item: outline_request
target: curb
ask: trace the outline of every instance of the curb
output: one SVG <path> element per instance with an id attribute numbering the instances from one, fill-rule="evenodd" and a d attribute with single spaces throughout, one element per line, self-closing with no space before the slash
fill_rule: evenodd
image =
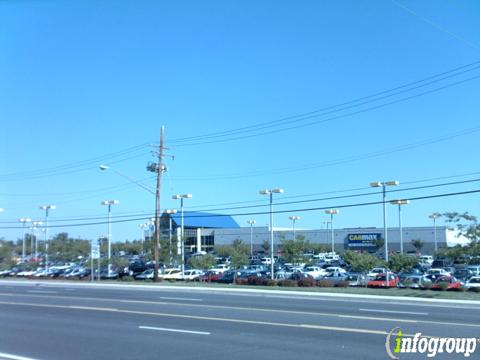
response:
<path id="1" fill-rule="evenodd" d="M 67 286 L 72 287 L 101 288 L 106 288 L 126 290 L 138 289 L 145 290 L 182 290 L 194 292 L 227 293 L 239 293 L 271 295 L 296 296 L 302 296 L 308 298 L 331 298 L 379 300 L 388 300 L 393 301 L 441 304 L 475 305 L 480 306 L 480 300 L 433 299 L 428 298 L 397 296 L 374 295 L 360 294 L 337 293 L 319 292 L 314 292 L 287 290 L 236 288 L 224 288 L 220 287 L 216 288 L 196 286 L 195 287 L 187 286 L 163 285 L 141 285 L 137 284 L 133 285 L 123 284 L 101 283 L 92 283 L 88 282 L 84 283 L 61 281 L 49 282 L 50 281 L 8 280 L 0 280 L 0 284 L 12 284 L 26 286 L 36 285 L 35 286 L 63 287 Z"/>

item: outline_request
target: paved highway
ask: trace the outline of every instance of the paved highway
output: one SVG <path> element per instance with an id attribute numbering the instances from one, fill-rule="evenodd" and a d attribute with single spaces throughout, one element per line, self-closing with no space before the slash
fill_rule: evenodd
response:
<path id="1" fill-rule="evenodd" d="M 143 359 L 273 359 L 277 360 L 308 359 L 387 359 L 385 346 L 386 334 L 395 327 L 400 327 L 405 334 L 420 332 L 425 335 L 444 337 L 480 337 L 480 306 L 473 304 L 418 303 L 414 301 L 336 298 L 290 294 L 238 293 L 231 291 L 162 288 L 148 289 L 131 286 L 121 288 L 78 286 L 71 284 L 48 284 L 44 282 L 23 282 L 0 281 L 0 359 Z M 416 358 L 402 354 L 401 359 Z M 474 358 L 480 354 L 480 348 Z"/>

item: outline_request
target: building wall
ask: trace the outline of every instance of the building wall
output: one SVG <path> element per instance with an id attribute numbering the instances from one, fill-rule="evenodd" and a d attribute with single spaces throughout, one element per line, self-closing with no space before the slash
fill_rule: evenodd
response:
<path id="1" fill-rule="evenodd" d="M 414 252 L 415 250 L 411 243 L 412 240 L 419 239 L 425 242 L 421 252 L 426 254 L 433 253 L 435 245 L 435 234 L 434 227 L 403 227 L 403 243 L 405 252 Z M 244 243 L 250 244 L 251 235 L 249 226 L 244 228 L 224 229 L 202 229 L 202 236 L 213 236 L 215 245 L 227 245 L 232 244 L 235 239 L 241 239 Z M 336 251 L 342 251 L 348 249 L 349 235 L 374 234 L 378 234 L 382 239 L 384 234 L 383 228 L 347 228 L 343 229 L 334 229 L 334 246 Z M 437 244 L 438 248 L 455 246 L 457 244 L 464 245 L 468 243 L 464 237 L 459 237 L 456 232 L 448 229 L 444 226 L 436 226 L 436 232 Z M 296 230 L 296 236 L 304 236 L 305 240 L 315 243 L 331 246 L 331 230 L 323 229 L 315 230 Z M 254 227 L 252 234 L 252 242 L 256 251 L 261 250 L 264 241 L 270 242 L 270 233 L 268 227 Z M 388 245 L 389 251 L 400 251 L 400 239 L 399 228 L 388 228 Z M 292 230 L 274 230 L 274 244 L 279 245 L 283 239 L 289 240 L 293 238 Z"/>

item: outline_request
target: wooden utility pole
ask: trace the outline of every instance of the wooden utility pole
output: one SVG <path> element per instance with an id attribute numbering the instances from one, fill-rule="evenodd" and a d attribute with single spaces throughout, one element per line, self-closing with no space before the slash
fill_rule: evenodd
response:
<path id="1" fill-rule="evenodd" d="M 160 211 L 161 177 L 163 172 L 165 171 L 165 167 L 163 163 L 164 151 L 164 127 L 162 125 L 160 135 L 160 142 L 157 154 L 157 163 L 152 163 L 148 164 L 147 168 L 148 170 L 157 174 L 156 183 L 156 190 L 155 213 L 155 229 L 154 252 L 154 259 L 155 263 L 154 268 L 154 282 L 158 282 L 159 261 L 160 239 L 160 215 L 161 217 Z"/>

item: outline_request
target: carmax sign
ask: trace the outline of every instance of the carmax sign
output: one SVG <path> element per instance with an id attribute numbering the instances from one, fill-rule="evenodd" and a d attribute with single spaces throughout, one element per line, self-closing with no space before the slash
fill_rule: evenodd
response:
<path id="1" fill-rule="evenodd" d="M 363 233 L 361 234 L 348 234 L 347 239 L 348 240 L 347 247 L 354 250 L 369 249 L 377 248 L 376 241 L 382 238 L 381 233 Z"/>

